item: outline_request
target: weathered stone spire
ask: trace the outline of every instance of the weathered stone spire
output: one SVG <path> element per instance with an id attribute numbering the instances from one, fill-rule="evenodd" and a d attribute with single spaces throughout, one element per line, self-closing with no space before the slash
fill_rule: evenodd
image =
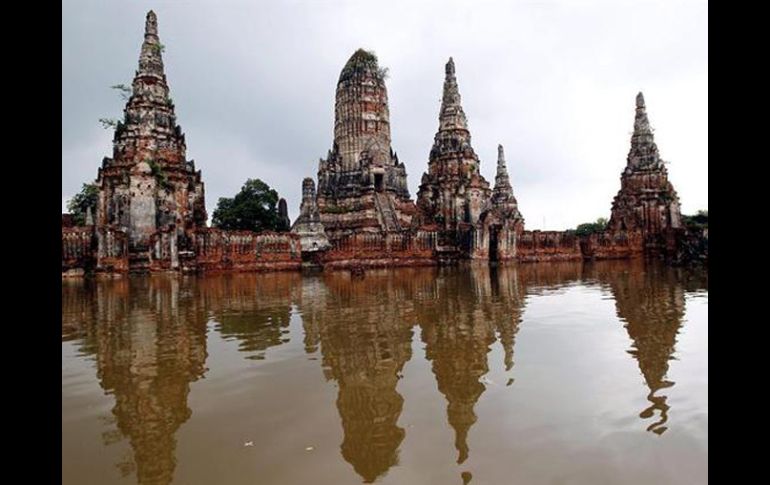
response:
<path id="1" fill-rule="evenodd" d="M 495 180 L 495 184 L 493 192 L 493 197 L 502 194 L 508 196 L 512 196 L 512 190 L 506 165 L 503 146 L 499 143 L 498 148 L 497 170 Z"/>
<path id="2" fill-rule="evenodd" d="M 319 160 L 316 203 L 328 237 L 333 241 L 352 232 L 396 231 L 409 227 L 415 209 L 410 197 L 406 177 L 406 169 L 392 150 L 386 84 L 387 70 L 379 66 L 377 57 L 373 52 L 359 49 L 354 52 L 341 71 L 336 90 L 333 145 L 326 158 Z"/>
<path id="3" fill-rule="evenodd" d="M 634 125 L 634 131 L 631 140 L 631 148 L 627 160 L 628 167 L 632 169 L 639 168 L 656 168 L 662 165 L 654 139 L 654 136 L 648 118 L 643 94 L 639 92 L 636 98 L 636 111 Z"/>
<path id="4" fill-rule="evenodd" d="M 493 208 L 500 211 L 504 217 L 513 221 L 523 223 L 523 217 L 518 210 L 518 205 L 511 186 L 509 176 L 506 165 L 503 146 L 498 144 L 498 150 L 497 171 L 495 179 L 495 184 L 491 198 L 491 204 Z"/>
<path id="5" fill-rule="evenodd" d="M 162 57 L 162 45 L 159 40 L 156 15 L 152 10 L 147 13 L 146 19 L 144 40 L 141 51 L 139 62 L 139 69 L 136 76 L 143 75 L 153 75 L 163 77 L 164 71 Z"/>
<path id="6" fill-rule="evenodd" d="M 289 231 L 291 224 L 288 214 L 287 202 L 284 198 L 280 198 L 279 201 L 277 210 L 281 228 L 280 231 Z"/>
<path id="7" fill-rule="evenodd" d="M 112 159 L 104 157 L 97 182 L 100 188 L 95 221 L 98 227 L 118 227 L 130 235 L 129 251 L 144 252 L 149 247 L 151 235 L 158 230 L 174 230 L 179 234 L 186 233 L 186 238 L 180 240 L 178 248 L 186 250 L 192 233 L 197 227 L 205 227 L 207 218 L 205 209 L 204 188 L 200 171 L 196 171 L 194 161 L 186 159 L 186 142 L 181 127 L 177 124 L 162 61 L 162 45 L 159 40 L 156 14 L 151 11 L 146 14 L 145 31 L 136 72 L 132 84 L 131 94 L 125 106 L 123 119 L 117 123 L 114 134 Z"/>
<path id="8" fill-rule="evenodd" d="M 466 117 L 462 107 L 455 71 L 454 61 L 451 57 L 445 66 L 445 78 L 439 118 L 439 125 L 429 157 L 428 171 L 422 178 L 418 194 L 418 205 L 421 209 L 426 221 L 439 224 L 444 230 L 453 231 L 461 224 L 476 224 L 482 209 L 487 204 L 491 191 L 488 183 L 479 172 L 480 160 L 471 145 L 471 138 Z"/>
<path id="9" fill-rule="evenodd" d="M 647 115 L 643 94 L 639 92 L 636 98 L 636 112 L 630 150 L 627 159 L 627 165 L 621 176 L 621 188 L 614 200 L 608 228 L 613 231 L 624 230 L 642 230 L 648 249 L 660 244 L 659 236 L 669 228 L 677 228 L 681 226 L 681 217 L 678 197 L 672 185 L 668 180 L 666 167 L 660 158 Z"/>
<path id="10" fill-rule="evenodd" d="M 115 147 L 113 157 L 123 163 L 130 161 L 134 164 L 149 160 L 154 160 L 162 165 L 184 163 L 186 154 L 186 146 L 184 134 L 177 124 L 169 88 L 164 71 L 162 56 L 163 47 L 158 37 L 157 16 L 152 10 L 146 15 L 145 32 L 136 73 L 132 83 L 132 94 L 124 110 L 124 121 L 117 126 L 114 141 Z"/>
<path id="11" fill-rule="evenodd" d="M 503 146 L 498 144 L 498 151 L 497 170 L 495 180 L 495 185 L 492 194 L 492 201 L 493 205 L 511 205 L 516 208 L 517 202 L 513 194 L 506 165 Z"/>
<path id="12" fill-rule="evenodd" d="M 649 123 L 646 111 L 646 107 L 644 99 L 642 92 L 638 92 L 636 99 L 636 105 L 635 128 L 635 134 L 652 134 Z"/>
<path id="13" fill-rule="evenodd" d="M 443 90 L 442 102 L 439 119 L 440 123 L 439 130 L 456 130 L 454 129 L 468 130 L 467 118 L 461 105 L 461 98 L 455 74 L 455 65 L 451 56 L 445 67 L 445 80 Z M 468 134 L 468 140 L 470 140 L 470 134 Z"/>
<path id="14" fill-rule="evenodd" d="M 391 139 L 387 92 L 385 81 L 386 70 L 380 68 L 377 57 L 374 53 L 359 48 L 349 59 L 340 74 L 336 92 L 335 113 L 334 142 L 340 157 L 343 170 L 358 170 L 362 152 L 366 150 L 378 163 L 392 165 L 391 152 Z"/>
<path id="15" fill-rule="evenodd" d="M 315 183 L 312 178 L 308 177 L 302 181 L 302 199 L 300 207 L 300 213 L 293 225 L 291 231 L 299 235 L 302 251 L 313 251 L 324 250 L 329 247 L 329 241 L 325 233 L 325 229 L 321 221 L 317 200 Z"/>

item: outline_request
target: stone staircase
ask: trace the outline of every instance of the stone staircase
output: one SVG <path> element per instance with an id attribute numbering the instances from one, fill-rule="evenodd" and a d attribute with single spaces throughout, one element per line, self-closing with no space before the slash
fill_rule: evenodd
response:
<path id="1" fill-rule="evenodd" d="M 395 208 L 390 198 L 385 193 L 375 192 L 375 204 L 377 209 L 379 221 L 383 229 L 387 232 L 393 232 L 401 230 L 400 224 L 397 217 Z"/>

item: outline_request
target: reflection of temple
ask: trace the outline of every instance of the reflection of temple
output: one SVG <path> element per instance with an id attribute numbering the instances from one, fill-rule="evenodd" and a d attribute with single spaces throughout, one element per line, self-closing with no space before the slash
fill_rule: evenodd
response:
<path id="1" fill-rule="evenodd" d="M 447 403 L 447 420 L 454 433 L 454 444 L 461 464 L 470 456 L 470 432 L 477 419 L 475 410 L 488 385 L 505 386 L 506 382 L 493 382 L 486 375 L 491 370 L 505 368 L 509 385 L 514 363 L 513 350 L 527 296 L 553 290 L 576 281 L 601 284 L 613 293 L 619 318 L 624 321 L 640 369 L 649 390 L 649 404 L 640 416 L 652 423 L 648 429 L 661 435 L 666 429 L 669 410 L 663 390 L 673 384 L 666 378 L 684 313 L 685 292 L 707 287 L 707 277 L 658 265 L 610 261 L 587 264 L 572 262 L 510 266 L 467 265 L 447 268 L 410 268 L 366 272 L 362 280 L 343 272 L 326 272 L 313 276 L 292 273 L 232 274 L 202 278 L 154 277 L 142 279 L 63 281 L 62 339 L 79 341 L 81 352 L 95 357 L 101 387 L 115 397 L 116 438 L 127 437 L 134 452 L 134 461 L 118 465 L 125 473 L 135 470 L 139 484 L 172 482 L 175 466 L 176 430 L 192 416 L 188 404 L 189 385 L 205 373 L 207 322 L 226 339 L 234 339 L 248 358 L 262 358 L 265 351 L 286 342 L 291 314 L 299 314 L 304 331 L 304 349 L 310 355 L 320 350 L 325 375 L 338 385 L 337 405 L 343 433 L 341 455 L 366 482 L 377 481 L 397 463 L 406 431 L 399 423 L 405 400 L 398 391 L 399 378 L 411 356 L 415 324 L 420 326 L 420 335 L 440 392 Z M 489 361 L 489 352 L 499 339 L 503 352 L 502 361 Z"/>
<path id="2" fill-rule="evenodd" d="M 657 264 L 644 264 L 640 260 L 625 271 L 618 271 L 619 264 L 608 262 L 594 265 L 589 271 L 598 275 L 600 281 L 608 282 L 614 295 L 618 317 L 625 322 L 625 327 L 633 343 L 629 353 L 636 359 L 649 391 L 647 398 L 651 405 L 639 413 L 642 419 L 651 419 L 657 414 L 658 418 L 648 426 L 647 430 L 659 434 L 665 433 L 669 407 L 666 396 L 657 393 L 674 385 L 667 377 L 670 362 L 674 357 L 676 339 L 682 324 L 685 311 L 685 290 L 690 289 L 682 285 L 676 269 Z M 707 281 L 696 278 L 692 283 L 693 289 L 707 285 Z M 628 262 L 623 267 L 628 268 Z"/>
<path id="3" fill-rule="evenodd" d="M 135 468 L 139 484 L 167 484 L 172 482 L 175 465 L 176 430 L 192 416 L 187 401 L 191 382 L 204 375 L 206 355 L 206 312 L 194 295 L 181 296 L 176 279 L 152 278 L 137 280 L 103 281 L 65 288 L 63 292 L 63 331 L 83 339 L 82 352 L 95 354 L 100 385 L 116 398 L 113 412 L 119 432 L 128 438 L 134 453 L 134 462 L 117 464 L 125 475 Z M 110 433 L 105 433 L 108 445 L 113 439 Z"/>
<path id="4" fill-rule="evenodd" d="M 463 463 L 470 453 L 467 439 L 470 428 L 476 421 L 474 407 L 485 389 L 481 379 L 489 370 L 487 356 L 491 346 L 499 336 L 505 352 L 505 368 L 509 371 L 513 364 L 512 348 L 523 308 L 523 294 L 519 285 L 515 268 L 496 268 L 491 271 L 487 266 L 473 266 L 470 271 L 460 271 L 443 279 L 434 298 L 422 302 L 418 317 L 426 352 L 426 358 L 431 361 L 439 390 L 447 400 L 447 418 L 455 433 L 455 446 L 458 452 L 458 463 Z"/>
<path id="5" fill-rule="evenodd" d="M 413 298 L 398 298 L 399 293 L 409 292 L 410 281 L 397 280 L 384 273 L 382 278 L 375 273 L 368 273 L 363 281 L 353 281 L 347 273 L 324 274 L 324 295 L 304 296 L 300 307 L 304 318 L 317 333 L 320 344 L 325 375 L 339 384 L 337 404 L 344 434 L 341 451 L 344 458 L 367 483 L 373 482 L 398 462 L 398 449 L 406 433 L 397 423 L 403 407 L 403 398 L 396 389 L 400 373 L 404 365 L 411 357 L 411 344 L 413 333 Z M 312 341 L 306 340 L 306 348 L 313 348 Z M 319 290 L 319 286 L 308 286 L 307 290 Z"/>
<path id="6" fill-rule="evenodd" d="M 217 323 L 216 329 L 224 339 L 237 339 L 239 343 L 239 350 L 248 353 L 248 359 L 263 359 L 266 349 L 288 342 L 289 325 L 291 313 L 292 290 L 300 284 L 302 277 L 296 273 L 272 273 L 268 274 L 233 274 L 199 280 L 198 285 L 201 300 L 206 302 L 206 306 Z"/>

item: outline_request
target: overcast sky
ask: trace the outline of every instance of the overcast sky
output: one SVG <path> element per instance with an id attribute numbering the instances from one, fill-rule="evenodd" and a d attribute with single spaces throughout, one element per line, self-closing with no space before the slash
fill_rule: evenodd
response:
<path id="1" fill-rule="evenodd" d="M 141 1 L 65 0 L 62 5 L 62 208 L 84 183 L 94 181 L 103 156 L 111 156 L 112 132 L 102 128 L 97 119 L 121 116 L 124 103 L 110 85 L 131 82 L 137 65 L 147 10 L 156 11 L 167 76 L 180 125 L 186 134 L 188 156 L 203 172 L 209 217 L 219 197 L 235 195 L 247 178 L 261 178 L 287 199 L 292 221 L 298 213 L 302 177 L 316 177 L 318 161 L 332 145 L 335 89 L 340 70 L 358 46 L 375 51 L 382 66 L 389 68 L 388 88 L 393 148 L 406 165 L 410 191 L 414 200 L 437 127 L 445 61 L 454 56 L 461 96 L 483 175 L 493 184 L 497 144 L 504 144 L 512 184 L 528 229 L 565 229 L 609 215 L 612 199 L 618 190 L 629 147 L 636 93 L 643 90 L 657 143 L 686 214 L 708 208 L 708 6 L 706 1 L 472 1 L 259 1 L 211 0 Z"/>

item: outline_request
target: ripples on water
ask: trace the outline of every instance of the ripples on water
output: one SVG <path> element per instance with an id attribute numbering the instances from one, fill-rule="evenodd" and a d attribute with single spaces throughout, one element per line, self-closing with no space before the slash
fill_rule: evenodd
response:
<path id="1" fill-rule="evenodd" d="M 705 273 L 636 262 L 534 264 L 505 267 L 416 268 L 370 271 L 360 280 L 342 272 L 303 276 L 295 273 L 241 274 L 198 277 L 162 276 L 108 280 L 62 282 L 62 433 L 63 483 L 221 484 L 387 483 L 528 484 L 707 483 L 707 372 L 708 279 Z"/>

